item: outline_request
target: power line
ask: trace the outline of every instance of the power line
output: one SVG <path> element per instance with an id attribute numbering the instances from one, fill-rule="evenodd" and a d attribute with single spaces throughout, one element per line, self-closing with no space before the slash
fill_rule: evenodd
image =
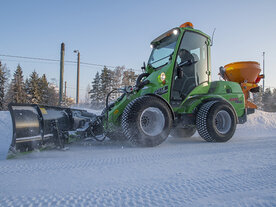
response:
<path id="1" fill-rule="evenodd" d="M 57 64 L 59 65 L 59 62 L 52 62 L 54 61 L 50 62 L 41 62 L 33 60 L 22 60 L 19 62 L 28 63 L 38 63 L 38 62 L 42 64 L 54 64 L 58 65 Z M 10 62 L 18 62 L 18 60 L 14 59 L 1 59 L 1 61 Z M 83 65 L 82 69 L 91 70 L 91 67 L 92 66 Z M 67 65 L 73 66 L 74 63 L 67 62 L 67 63 L 64 64 Z M 88 69 L 89 67 L 90 69 Z"/>
<path id="2" fill-rule="evenodd" d="M 28 63 L 37 63 L 40 61 L 34 60 L 22 60 L 19 62 Z M 18 62 L 18 60 L 14 59 L 1 59 L 1 61 L 10 62 Z M 59 62 L 55 62 L 54 61 L 50 62 L 39 62 L 42 64 L 57 64 L 55 65 L 59 64 Z M 91 66 L 89 65 L 83 65 L 82 69 L 91 70 Z M 74 63 L 68 62 L 66 62 L 65 65 L 68 65 L 73 66 Z"/>
<path id="3" fill-rule="evenodd" d="M 10 55 L 0 54 L 0 56 L 5 57 L 17 58 L 24 59 L 34 60 L 45 61 L 58 62 L 61 60 L 54 59 L 44 58 L 36 57 L 32 57 L 20 56 Z M 80 62 L 80 64 L 85 65 L 96 66 L 103 67 L 105 66 L 111 68 L 116 68 L 116 66 L 111 66 L 99 64 L 94 63 Z M 63 62 L 72 63 L 77 63 L 77 61 L 72 61 L 68 60 L 70 61 L 65 61 Z"/>
<path id="4" fill-rule="evenodd" d="M 55 61 L 55 62 L 59 61 L 59 60 L 44 58 L 30 57 L 21 56 L 9 55 L 0 54 L 0 56 L 7 57 L 19 58 L 24 59 L 36 60 L 49 61 Z"/>
<path id="5" fill-rule="evenodd" d="M 41 61 L 56 62 L 60 62 L 60 60 L 54 59 L 45 58 L 35 57 L 20 56 L 10 55 L 0 54 L 0 56 L 4 57 L 15 58 L 23 59 L 36 60 Z M 99 67 L 103 67 L 114 68 L 115 70 L 116 66 L 105 65 L 93 63 L 81 62 L 80 63 L 81 65 L 94 66 Z M 77 61 L 73 61 L 69 60 L 67 61 L 63 61 L 66 63 L 72 63 L 77 64 Z M 132 69 L 131 70 L 137 71 L 141 72 L 138 70 Z M 13 61 L 15 60 L 10 60 Z"/>
<path id="6" fill-rule="evenodd" d="M 14 59 L 1 59 L 1 61 L 12 62 L 18 62 L 18 60 Z M 26 60 L 22 60 L 19 62 L 28 63 L 38 63 L 38 61 Z M 55 62 L 39 62 L 42 64 L 58 64 Z M 71 63 L 66 63 L 69 64 L 73 64 Z"/>
<path id="7" fill-rule="evenodd" d="M 60 62 L 60 60 L 47 58 L 34 57 L 30 57 L 14 55 L 8 55 L 0 54 L 0 56 L 5 57 L 12 58 L 16 58 L 32 60 L 44 61 L 53 62 Z M 117 66 L 105 65 L 94 63 L 80 62 L 81 65 L 93 66 L 100 67 L 117 68 L 115 67 Z M 63 61 L 66 63 L 72 63 L 77 64 L 77 61 L 67 60 Z M 132 69 L 132 70 L 137 71 L 139 70 Z M 10 61 L 14 61 L 16 60 L 12 60 Z M 5 60 L 8 61 L 10 60 Z"/>

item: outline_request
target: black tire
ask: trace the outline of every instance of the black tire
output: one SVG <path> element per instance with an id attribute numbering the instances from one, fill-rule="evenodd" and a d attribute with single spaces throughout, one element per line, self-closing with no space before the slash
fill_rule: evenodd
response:
<path id="1" fill-rule="evenodd" d="M 128 104 L 123 113 L 122 118 L 122 126 L 125 137 L 128 139 L 132 146 L 147 147 L 153 147 L 158 145 L 165 141 L 169 134 L 172 124 L 172 115 L 170 110 L 166 103 L 158 98 L 153 96 L 142 96 L 135 99 Z"/>
<path id="2" fill-rule="evenodd" d="M 187 138 L 191 137 L 195 134 L 196 130 L 196 127 L 191 127 L 183 128 L 175 127 L 177 128 L 173 128 L 170 133 L 171 136 L 176 137 Z"/>
<path id="3" fill-rule="evenodd" d="M 196 121 L 196 125 L 199 135 L 205 140 L 209 142 L 225 142 L 232 138 L 235 132 L 236 128 L 236 124 L 237 124 L 235 112 L 229 104 L 219 101 L 210 101 L 201 106 L 197 114 Z"/>

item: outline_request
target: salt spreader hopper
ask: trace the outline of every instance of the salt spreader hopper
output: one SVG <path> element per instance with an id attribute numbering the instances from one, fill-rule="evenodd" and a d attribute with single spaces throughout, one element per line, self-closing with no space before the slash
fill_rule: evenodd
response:
<path id="1" fill-rule="evenodd" d="M 258 62 L 252 61 L 242 61 L 240 62 L 236 62 L 228 64 L 223 67 L 220 68 L 220 74 L 224 80 L 229 81 L 231 81 L 239 83 L 243 92 L 245 96 L 245 107 L 248 109 L 256 109 L 257 107 L 255 104 L 249 101 L 248 100 L 250 92 L 254 93 L 259 92 L 259 88 L 258 84 L 263 77 L 264 79 L 264 75 L 260 75 L 261 69 L 260 70 L 260 65 Z"/>

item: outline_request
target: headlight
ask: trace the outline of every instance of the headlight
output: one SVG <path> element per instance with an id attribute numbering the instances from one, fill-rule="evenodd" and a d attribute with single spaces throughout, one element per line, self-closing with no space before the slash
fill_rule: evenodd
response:
<path id="1" fill-rule="evenodd" d="M 178 34 L 178 30 L 176 29 L 174 29 L 173 32 L 174 35 L 177 35 Z"/>
<path id="2" fill-rule="evenodd" d="M 160 79 L 162 82 L 165 81 L 166 77 L 165 73 L 163 71 L 160 76 Z"/>

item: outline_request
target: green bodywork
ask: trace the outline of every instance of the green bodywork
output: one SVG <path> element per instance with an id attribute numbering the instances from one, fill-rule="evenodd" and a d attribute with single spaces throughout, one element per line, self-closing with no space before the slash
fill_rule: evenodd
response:
<path id="1" fill-rule="evenodd" d="M 167 102 L 172 110 L 174 114 L 187 114 L 194 113 L 203 102 L 212 99 L 221 99 L 231 104 L 235 111 L 238 118 L 243 116 L 245 112 L 245 106 L 244 95 L 240 86 L 238 83 L 226 81 L 217 81 L 211 82 L 211 68 L 210 53 L 211 41 L 209 36 L 198 30 L 189 27 L 183 28 L 179 27 L 181 28 L 177 28 L 179 32 L 179 36 L 176 44 L 174 53 L 172 55 L 170 63 L 166 65 L 155 70 L 148 64 L 146 68 L 146 72 L 150 74 L 146 79 L 151 82 L 139 90 L 135 90 L 131 93 L 126 94 L 122 99 L 118 99 L 113 107 L 109 111 L 109 117 L 108 121 L 109 129 L 111 130 L 115 127 L 120 126 L 120 118 L 126 106 L 133 100 L 141 96 L 149 94 L 157 96 L 162 97 L 163 101 Z M 208 61 L 206 74 L 208 75 L 208 81 L 202 83 L 196 86 L 187 96 L 180 105 L 174 107 L 171 103 L 171 93 L 172 81 L 174 77 L 174 73 L 177 55 L 177 52 L 180 46 L 182 38 L 185 32 L 186 31 L 190 31 L 201 35 L 207 38 L 207 57 Z M 155 94 L 156 90 L 166 87 L 167 92 L 160 95 Z M 165 82 L 162 82 L 160 77 L 161 73 L 165 73 L 166 77 Z M 106 128 L 106 121 L 104 125 Z"/>

